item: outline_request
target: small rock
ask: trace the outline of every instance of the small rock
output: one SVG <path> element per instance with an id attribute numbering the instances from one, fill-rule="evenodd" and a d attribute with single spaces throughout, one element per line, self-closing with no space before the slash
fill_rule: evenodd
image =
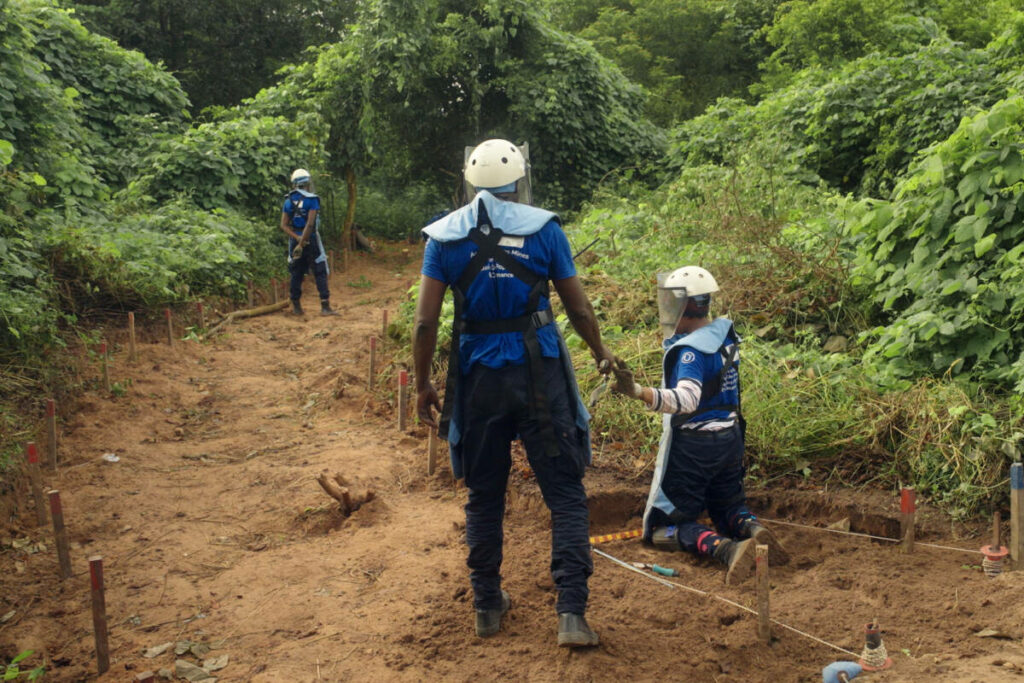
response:
<path id="1" fill-rule="evenodd" d="M 841 353 L 847 351 L 849 345 L 849 341 L 847 337 L 840 335 L 835 335 L 828 338 L 822 348 L 826 353 Z"/>
<path id="2" fill-rule="evenodd" d="M 182 655 L 188 652 L 192 646 L 192 643 L 189 641 L 178 641 L 175 645 L 174 651 L 176 655 Z"/>
<path id="3" fill-rule="evenodd" d="M 194 643 L 190 649 L 192 654 L 198 659 L 202 659 L 209 653 L 211 648 L 207 644 L 203 643 Z"/>
<path id="4" fill-rule="evenodd" d="M 175 645 L 173 642 L 168 642 L 163 644 L 152 647 L 143 651 L 143 656 L 146 658 L 154 658 L 166 652 Z M 176 654 L 182 654 L 181 652 Z"/>
<path id="5" fill-rule="evenodd" d="M 211 672 L 220 670 L 226 667 L 229 662 L 229 654 L 224 654 L 224 655 L 207 659 L 203 662 L 202 667 L 206 671 Z"/>
<path id="6" fill-rule="evenodd" d="M 164 668 L 160 668 L 157 675 L 161 678 L 169 680 L 173 680 L 174 676 L 174 672 L 170 669 Z"/>

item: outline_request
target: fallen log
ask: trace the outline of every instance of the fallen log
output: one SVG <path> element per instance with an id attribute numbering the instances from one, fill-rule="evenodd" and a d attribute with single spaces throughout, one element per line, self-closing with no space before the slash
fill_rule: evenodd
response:
<path id="1" fill-rule="evenodd" d="M 230 313 L 222 320 L 207 331 L 203 338 L 209 338 L 223 326 L 230 322 L 235 320 L 259 316 L 279 311 L 285 309 L 289 304 L 289 300 L 276 303 L 248 309 L 240 310 Z"/>

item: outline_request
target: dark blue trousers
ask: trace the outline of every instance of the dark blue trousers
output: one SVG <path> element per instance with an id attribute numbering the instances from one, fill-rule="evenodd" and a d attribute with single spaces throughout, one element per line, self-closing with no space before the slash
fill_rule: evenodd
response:
<path id="1" fill-rule="evenodd" d="M 717 540 L 723 537 L 736 538 L 743 521 L 754 517 L 747 508 L 743 483 L 745 468 L 743 463 L 744 445 L 740 428 L 736 426 L 719 432 L 703 433 L 677 429 L 674 434 L 661 489 L 677 509 L 672 521 L 677 527 L 677 537 L 682 549 L 709 555 Z M 706 508 L 719 535 L 696 521 Z"/>
<path id="2" fill-rule="evenodd" d="M 461 388 L 463 417 L 462 436 L 465 481 L 469 494 L 466 506 L 466 539 L 470 550 L 467 561 L 477 609 L 492 609 L 501 606 L 501 582 L 500 569 L 503 557 L 503 520 L 507 482 L 511 464 L 510 444 L 518 435 L 522 440 L 545 502 L 551 513 L 552 531 L 551 573 L 558 593 L 556 608 L 558 612 L 584 613 L 588 597 L 587 581 L 593 570 L 589 541 L 589 518 L 586 495 L 582 481 L 587 460 L 584 436 L 578 433 L 571 408 L 572 397 L 559 360 L 544 358 L 546 394 L 560 453 L 554 458 L 546 453 L 537 420 L 531 414 L 529 398 L 529 367 L 525 365 L 493 369 L 477 364 L 463 380 Z"/>
<path id="3" fill-rule="evenodd" d="M 328 270 L 326 262 L 317 263 L 316 259 L 320 258 L 321 252 L 316 235 L 313 235 L 310 242 L 305 246 L 300 257 L 291 261 L 288 267 L 290 274 L 290 299 L 298 301 L 301 297 L 303 279 L 308 271 L 313 271 L 317 289 L 322 300 L 329 300 L 328 275 Z M 294 239 L 289 238 L 289 253 L 293 250 L 297 243 Z"/>

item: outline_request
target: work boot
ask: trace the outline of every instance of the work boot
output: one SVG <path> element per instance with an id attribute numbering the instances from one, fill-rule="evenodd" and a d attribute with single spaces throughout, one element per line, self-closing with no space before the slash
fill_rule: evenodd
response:
<path id="1" fill-rule="evenodd" d="M 566 613 L 559 613 L 558 618 L 558 645 L 565 647 L 590 647 L 598 645 L 599 641 L 598 634 L 591 630 L 582 614 Z"/>
<path id="2" fill-rule="evenodd" d="M 502 603 L 501 607 L 492 609 L 477 609 L 475 626 L 477 637 L 488 637 L 494 635 L 499 631 L 502 618 L 508 611 L 511 605 L 510 596 L 507 591 L 503 590 L 501 592 Z"/>
<path id="3" fill-rule="evenodd" d="M 747 579 L 755 570 L 755 551 L 756 543 L 751 539 L 736 541 L 729 539 L 722 539 L 713 551 L 713 557 L 727 567 L 725 581 L 726 585 L 736 585 Z"/>
<path id="4" fill-rule="evenodd" d="M 304 313 L 299 300 L 297 299 L 291 299 L 292 307 L 292 313 L 295 315 L 300 316 L 304 314 Z"/>
<path id="5" fill-rule="evenodd" d="M 742 537 L 753 539 L 757 545 L 767 545 L 769 548 L 768 559 L 771 566 L 782 566 L 788 564 L 790 560 L 790 556 L 775 534 L 755 519 L 747 519 L 740 526 L 740 533 Z"/>
<path id="6" fill-rule="evenodd" d="M 321 307 L 320 316 L 331 316 L 338 315 L 338 312 L 334 310 L 330 307 L 328 299 L 321 299 Z"/>

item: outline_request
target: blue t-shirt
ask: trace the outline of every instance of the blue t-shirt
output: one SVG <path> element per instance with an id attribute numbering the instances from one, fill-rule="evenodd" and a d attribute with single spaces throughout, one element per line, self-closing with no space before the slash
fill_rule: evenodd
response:
<path id="1" fill-rule="evenodd" d="M 463 312 L 464 320 L 485 321 L 515 318 L 525 314 L 529 291 L 528 285 L 515 276 L 491 259 L 481 270 L 470 286 Z M 524 237 L 504 236 L 499 244 L 521 263 L 548 280 L 559 280 L 574 276 L 576 272 L 569 243 L 558 223 L 551 220 L 537 232 Z M 460 338 L 460 368 L 465 375 L 476 362 L 492 368 L 525 364 L 527 355 L 521 332 L 492 334 L 462 334 Z M 478 250 L 477 244 L 468 239 L 442 243 L 430 238 L 426 246 L 421 274 L 451 286 L 457 282 L 470 260 Z M 550 324 L 536 330 L 543 357 L 556 358 L 560 356 L 556 329 Z M 550 303 L 547 297 L 541 296 L 537 310 L 550 309 Z"/>
<path id="2" fill-rule="evenodd" d="M 709 354 L 700 352 L 693 348 L 685 345 L 676 350 L 677 356 L 675 364 L 671 368 L 666 386 L 674 389 L 681 379 L 693 379 L 702 385 L 702 395 L 697 411 L 709 406 L 739 405 L 739 376 L 738 372 L 739 360 L 738 355 L 735 363 L 722 380 L 720 391 L 710 399 L 705 396 L 703 389 L 719 375 L 725 362 L 721 351 Z M 697 415 L 688 422 L 704 422 L 727 419 L 732 410 L 714 410 Z M 725 341 L 724 352 L 727 358 L 737 341 L 731 331 Z"/>
<path id="3" fill-rule="evenodd" d="M 293 228 L 301 232 L 305 227 L 309 211 L 315 210 L 319 212 L 320 206 L 320 201 L 318 196 L 314 195 L 305 195 L 297 190 L 290 192 L 286 198 L 281 212 L 289 215 Z"/>

